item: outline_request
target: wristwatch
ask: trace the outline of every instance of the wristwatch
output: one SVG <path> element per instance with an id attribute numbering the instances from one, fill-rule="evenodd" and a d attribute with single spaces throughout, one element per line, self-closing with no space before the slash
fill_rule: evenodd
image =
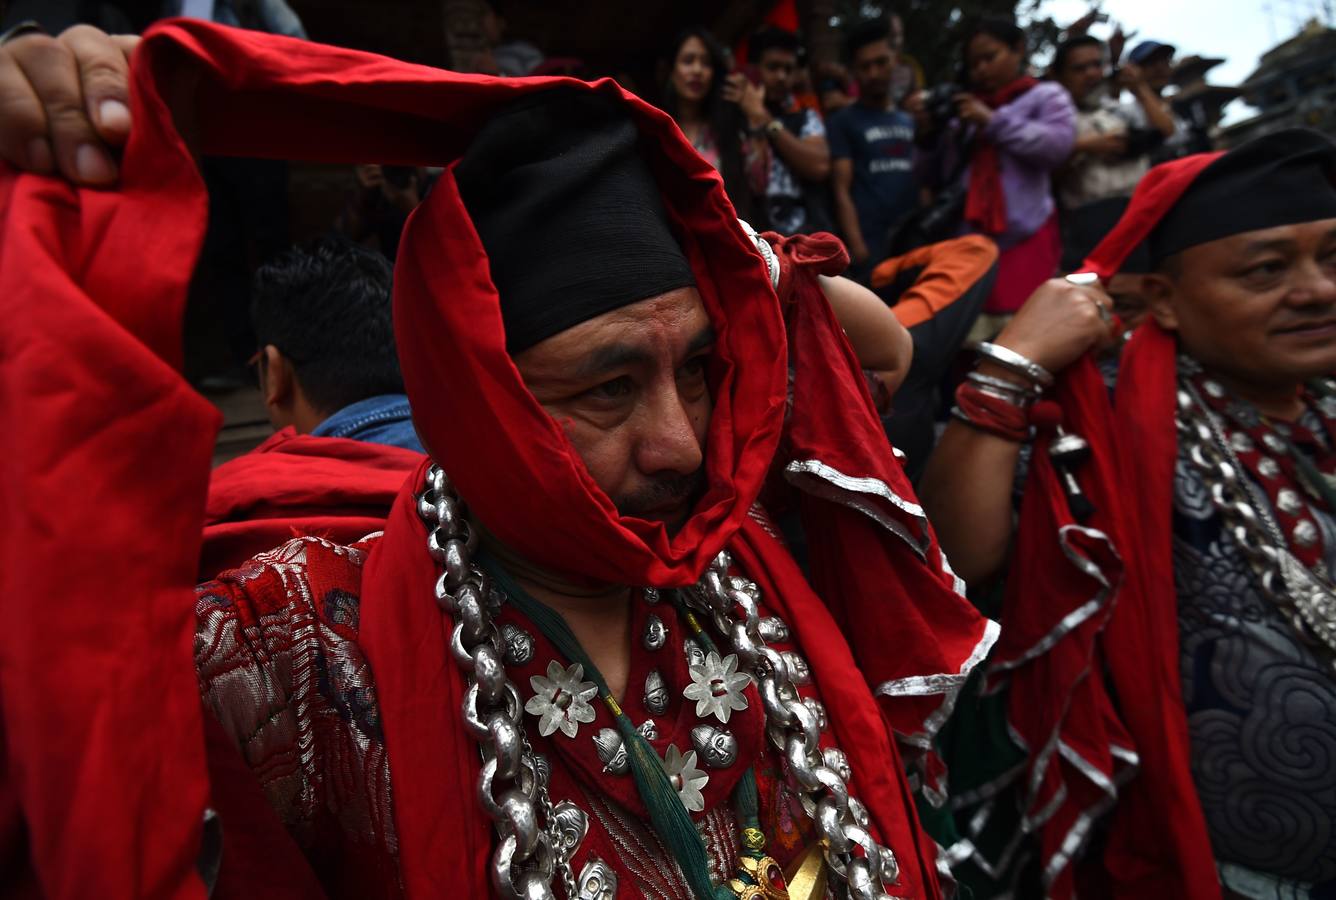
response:
<path id="1" fill-rule="evenodd" d="M 773 119 L 765 125 L 763 130 L 767 137 L 772 137 L 778 133 L 785 130 L 782 122 L 778 119 Z"/>

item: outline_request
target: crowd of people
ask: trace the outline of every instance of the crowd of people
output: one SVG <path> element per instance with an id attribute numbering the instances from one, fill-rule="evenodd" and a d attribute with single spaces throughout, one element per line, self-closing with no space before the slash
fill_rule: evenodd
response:
<path id="1" fill-rule="evenodd" d="M 686 29 L 668 48 L 661 94 L 647 100 L 609 80 L 531 78 L 542 52 L 514 41 L 486 57 L 512 79 L 435 70 L 289 37 L 179 18 L 132 39 L 80 25 L 54 37 L 27 26 L 0 38 L 0 343 L 11 450 L 0 463 L 9 551 L 0 573 L 8 626 L 0 635 L 0 879 L 17 896 L 760 898 L 1330 898 L 1336 886 L 1336 142 L 1309 130 L 1280 130 L 1226 152 L 1202 152 L 1164 100 L 1174 48 L 1095 39 L 1074 25 L 1040 78 L 1015 21 L 986 18 L 962 30 L 960 84 L 926 85 L 898 18 L 850 27 L 842 65 L 810 68 L 799 35 L 770 25 L 749 37 L 743 65 L 705 28 Z M 278 160 L 317 158 L 350 167 L 349 198 L 326 236 L 253 259 L 226 234 L 250 215 L 234 181 L 248 167 L 281 179 Z M 217 414 L 190 383 L 191 310 L 222 303 L 249 262 L 260 264 L 213 336 L 249 357 L 274 434 L 251 452 L 211 469 Z"/>

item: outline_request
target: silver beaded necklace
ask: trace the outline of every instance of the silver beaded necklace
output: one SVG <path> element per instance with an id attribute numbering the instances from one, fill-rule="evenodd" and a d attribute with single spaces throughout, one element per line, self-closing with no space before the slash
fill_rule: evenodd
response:
<path id="1" fill-rule="evenodd" d="M 493 619 L 503 598 L 493 590 L 487 575 L 472 562 L 478 541 L 442 468 L 431 466 L 416 508 L 428 529 L 427 550 L 442 569 L 435 586 L 435 600 L 454 622 L 450 653 L 468 681 L 462 709 L 465 728 L 478 743 L 482 760 L 477 797 L 500 837 L 492 856 L 491 875 L 495 891 L 509 900 L 556 900 L 552 882 L 559 877 L 566 898 L 601 898 L 615 895 L 616 875 L 606 863 L 592 858 L 576 877 L 570 862 L 589 828 L 588 815 L 568 800 L 553 805 L 547 790 L 550 773 L 547 760 L 533 750 L 523 724 L 523 699 L 506 671 L 507 641 Z M 787 634 L 785 623 L 772 616 L 762 621 L 758 606 L 759 591 L 754 583 L 730 574 L 731 557 L 721 552 L 696 585 L 684 592 L 689 607 L 710 619 L 755 680 L 764 706 L 768 738 L 782 754 L 797 785 L 801 805 L 818 830 L 827 865 L 858 900 L 881 900 L 899 880 L 899 865 L 892 851 L 871 837 L 867 810 L 848 790 L 849 772 L 845 755 L 836 748 L 820 749 L 820 739 L 828 724 L 819 703 L 801 698 L 794 682 L 804 679 L 807 665 L 797 653 L 771 650 L 762 634 Z"/>
<path id="2" fill-rule="evenodd" d="M 1256 575 L 1261 590 L 1301 634 L 1320 645 L 1336 666 L 1336 591 L 1292 554 L 1261 490 L 1245 475 L 1245 470 L 1226 435 L 1193 384 L 1181 377 L 1177 397 L 1178 413 L 1176 420 L 1181 452 L 1206 483 L 1213 506 L 1219 511 L 1230 533 Z"/>

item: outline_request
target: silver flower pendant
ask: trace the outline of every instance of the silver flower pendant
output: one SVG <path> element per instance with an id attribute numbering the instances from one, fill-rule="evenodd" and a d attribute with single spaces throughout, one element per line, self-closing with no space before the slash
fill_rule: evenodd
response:
<path id="1" fill-rule="evenodd" d="M 578 662 L 565 669 L 556 660 L 548 663 L 546 676 L 534 675 L 530 680 L 534 694 L 525 705 L 526 712 L 539 718 L 539 734 L 546 738 L 558 730 L 571 739 L 575 738 L 580 724 L 593 722 L 597 714 L 589 701 L 597 695 L 598 689 L 594 682 L 583 681 L 583 667 Z"/>
<path id="2" fill-rule="evenodd" d="M 715 651 L 709 651 L 702 665 L 690 665 L 689 670 L 692 683 L 683 690 L 683 697 L 696 702 L 696 714 L 700 717 L 714 715 L 721 722 L 727 723 L 733 711 L 746 709 L 749 704 L 744 692 L 751 679 L 747 674 L 738 672 L 738 659 L 735 653 L 721 659 Z"/>
<path id="3" fill-rule="evenodd" d="M 702 790 L 709 780 L 709 775 L 696 766 L 696 754 L 694 750 L 682 754 L 674 744 L 668 746 L 663 763 L 665 771 L 687 810 L 693 812 L 700 812 L 704 810 L 704 802 Z"/>

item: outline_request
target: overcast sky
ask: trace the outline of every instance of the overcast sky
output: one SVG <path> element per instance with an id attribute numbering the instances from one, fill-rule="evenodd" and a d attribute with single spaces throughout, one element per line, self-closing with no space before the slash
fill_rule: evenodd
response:
<path id="1" fill-rule="evenodd" d="M 1192 54 L 1223 57 L 1227 60 L 1208 74 L 1208 81 L 1221 84 L 1239 84 L 1254 70 L 1262 53 L 1296 33 L 1303 21 L 1312 15 L 1321 15 L 1324 4 L 1318 0 L 1103 0 L 1102 9 L 1115 21 L 1121 22 L 1127 32 L 1138 32 L 1129 40 L 1128 49 L 1141 39 L 1153 39 L 1176 45 L 1180 57 Z M 1040 15 L 1051 15 L 1060 25 L 1079 19 L 1091 6 L 1084 0 L 1044 0 Z M 1240 101 L 1234 101 L 1225 117 L 1231 121 L 1252 114 Z M 1096 36 L 1106 38 L 1110 32 L 1108 24 L 1091 28 Z"/>

